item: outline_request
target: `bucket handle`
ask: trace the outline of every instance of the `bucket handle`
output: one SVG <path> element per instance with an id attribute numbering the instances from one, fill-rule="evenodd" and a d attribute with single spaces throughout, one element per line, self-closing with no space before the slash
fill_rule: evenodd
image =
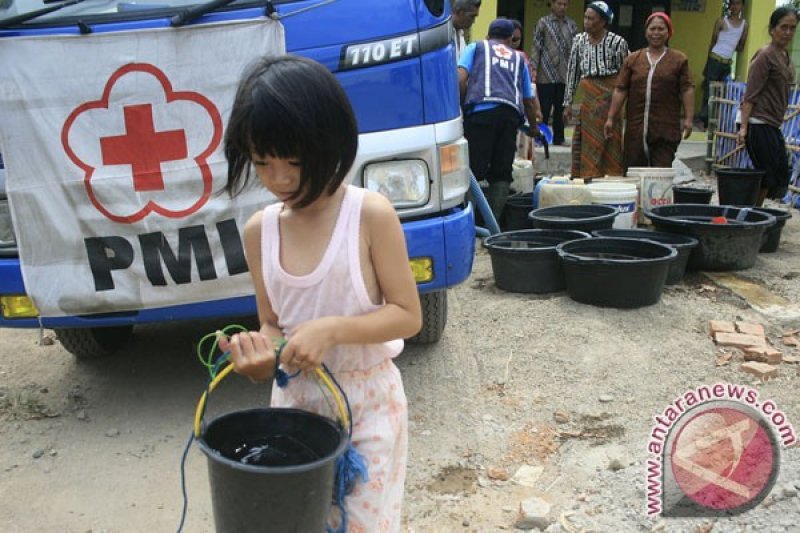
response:
<path id="1" fill-rule="evenodd" d="M 201 396 L 197 404 L 194 421 L 194 434 L 197 439 L 201 436 L 201 428 L 208 396 L 219 384 L 224 379 L 234 370 L 233 364 L 228 361 L 229 353 L 225 351 L 219 359 L 219 363 L 227 362 L 226 366 L 214 376 Z M 347 405 L 342 392 L 331 377 L 327 368 L 316 367 L 315 372 L 317 376 L 330 391 L 335 401 L 343 427 L 350 428 L 350 422 Z M 276 362 L 277 364 L 281 352 L 285 343 L 280 343 L 275 348 Z M 276 375 L 279 369 L 276 363 Z"/>

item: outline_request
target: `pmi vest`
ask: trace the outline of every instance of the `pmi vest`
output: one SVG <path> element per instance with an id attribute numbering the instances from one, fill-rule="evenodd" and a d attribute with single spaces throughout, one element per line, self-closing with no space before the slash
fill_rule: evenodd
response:
<path id="1" fill-rule="evenodd" d="M 520 53 L 497 41 L 491 40 L 477 42 L 473 65 L 468 77 L 465 101 L 465 107 L 469 108 L 481 103 L 495 103 L 508 105 L 514 107 L 522 117 L 524 113 L 522 101 L 522 70 L 524 63 Z"/>

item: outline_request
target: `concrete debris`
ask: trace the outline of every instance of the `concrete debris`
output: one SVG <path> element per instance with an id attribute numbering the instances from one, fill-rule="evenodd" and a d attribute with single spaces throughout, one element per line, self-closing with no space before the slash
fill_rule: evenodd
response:
<path id="1" fill-rule="evenodd" d="M 514 482 L 520 485 L 528 487 L 535 487 L 544 470 L 543 466 L 522 465 L 516 472 L 511 479 Z"/>
<path id="2" fill-rule="evenodd" d="M 535 529 L 544 530 L 550 525 L 551 521 L 548 517 L 551 507 L 549 503 L 541 498 L 537 497 L 533 497 L 522 501 L 519 506 L 518 512 L 514 526 L 518 529 L 525 530 L 530 530 Z"/>

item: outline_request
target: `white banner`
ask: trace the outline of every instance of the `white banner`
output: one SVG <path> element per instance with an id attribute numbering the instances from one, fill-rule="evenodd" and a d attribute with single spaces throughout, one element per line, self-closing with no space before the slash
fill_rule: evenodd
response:
<path id="1" fill-rule="evenodd" d="M 0 147 L 6 165 L 7 187 L 26 287 L 43 317 L 132 310 L 236 297 L 253 293 L 240 239 L 245 220 L 271 198 L 258 187 L 234 199 L 220 193 L 225 184 L 227 169 L 221 143 L 239 79 L 246 66 L 259 56 L 286 53 L 282 24 L 266 18 L 253 21 L 91 35 L 3 38 L 0 47 Z"/>

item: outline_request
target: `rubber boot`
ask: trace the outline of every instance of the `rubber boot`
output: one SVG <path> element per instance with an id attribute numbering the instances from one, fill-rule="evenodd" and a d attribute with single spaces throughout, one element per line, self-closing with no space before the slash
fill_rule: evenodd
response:
<path id="1" fill-rule="evenodd" d="M 489 184 L 488 190 L 486 195 L 488 203 L 497 221 L 499 222 L 507 199 L 510 187 L 510 182 L 506 181 L 497 181 Z"/>

